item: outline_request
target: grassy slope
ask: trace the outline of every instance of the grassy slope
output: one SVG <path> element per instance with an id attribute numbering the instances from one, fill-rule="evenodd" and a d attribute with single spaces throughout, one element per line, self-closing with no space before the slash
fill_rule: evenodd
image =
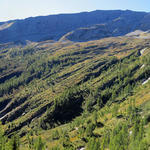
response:
<path id="1" fill-rule="evenodd" d="M 105 126 L 102 128 L 98 127 L 94 130 L 94 134 L 103 135 L 105 131 L 104 129 L 110 129 L 116 125 L 116 122 L 124 121 L 124 118 L 119 119 L 115 116 L 120 115 L 126 116 L 124 115 L 131 99 L 135 99 L 136 106 L 141 108 L 144 115 L 147 115 L 148 106 L 150 98 L 149 89 L 149 83 L 142 86 L 143 81 L 150 76 L 149 61 L 146 61 L 145 67 L 141 69 L 140 68 L 145 62 L 146 56 L 148 59 L 150 55 L 149 40 L 120 37 L 116 38 L 110 38 L 83 43 L 65 43 L 45 44 L 41 43 L 36 45 L 36 44 L 23 48 L 11 48 L 0 50 L 0 93 L 1 91 L 0 103 L 5 107 L 0 110 L 1 118 L 8 135 L 16 131 L 21 135 L 25 135 L 27 131 L 34 131 L 39 133 L 48 144 L 47 145 L 51 147 L 61 143 L 61 139 L 53 140 L 51 137 L 56 128 L 46 131 L 42 130 L 38 131 L 39 125 L 38 125 L 42 118 L 47 118 L 47 107 L 52 111 L 53 101 L 67 89 L 77 84 L 83 91 L 86 88 L 91 91 L 98 90 L 98 93 L 102 93 L 104 105 L 102 109 L 99 108 L 96 103 L 92 105 L 92 112 L 96 109 L 98 116 L 98 122 L 102 122 Z M 86 146 L 86 143 L 81 140 L 83 135 L 79 135 L 77 130 L 74 130 L 76 126 L 80 127 L 83 123 L 87 127 L 87 121 L 93 118 L 93 113 L 86 113 L 86 107 L 88 99 L 92 100 L 89 93 L 85 93 L 85 97 L 82 105 L 83 111 L 81 116 L 77 117 L 80 114 L 76 114 L 73 122 L 63 125 L 57 125 L 56 129 L 64 131 L 67 130 L 67 134 L 69 134 L 69 139 L 76 147 L 80 146 Z M 140 56 L 140 50 L 146 47 L 147 48 L 143 56 Z M 131 88 L 125 92 L 127 85 L 131 85 Z M 115 91 L 115 96 L 112 96 L 113 91 Z M 106 98 L 106 92 L 110 93 Z M 26 141 L 23 137 L 22 139 L 26 144 Z M 117 106 L 117 113 L 114 111 Z M 84 120 L 79 123 L 78 120 Z M 64 120 L 67 122 L 71 120 Z"/>

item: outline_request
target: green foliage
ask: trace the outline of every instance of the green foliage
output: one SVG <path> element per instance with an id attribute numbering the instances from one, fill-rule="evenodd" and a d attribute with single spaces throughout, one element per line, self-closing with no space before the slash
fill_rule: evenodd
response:
<path id="1" fill-rule="evenodd" d="M 54 130 L 56 131 L 53 131 L 52 135 L 52 139 L 55 140 L 59 139 L 60 136 L 58 130 Z"/>
<path id="2" fill-rule="evenodd" d="M 25 144 L 28 149 L 37 150 L 46 149 L 46 142 L 44 138 L 55 147 L 49 147 L 54 150 L 65 149 L 76 149 L 79 147 L 85 147 L 92 150 L 103 150 L 107 149 L 114 150 L 125 150 L 129 149 L 138 150 L 147 150 L 150 142 L 146 139 L 147 135 L 146 127 L 149 127 L 149 118 L 147 118 L 147 124 L 145 125 L 141 117 L 142 112 L 136 105 L 136 93 L 143 87 L 143 93 L 137 97 L 142 97 L 150 91 L 144 92 L 149 86 L 142 86 L 142 82 L 149 78 L 150 74 L 150 56 L 149 52 L 144 56 L 139 56 L 138 52 L 140 48 L 145 46 L 144 44 L 148 45 L 147 41 L 139 39 L 129 39 L 123 38 L 108 39 L 98 42 L 79 43 L 77 44 L 55 43 L 50 46 L 37 45 L 35 46 L 26 46 L 23 48 L 9 48 L 0 51 L 0 117 L 5 125 L 0 128 L 0 150 L 20 150 Z M 25 143 L 21 143 L 17 135 L 22 136 L 28 132 L 32 133 L 26 137 Z M 52 134 L 37 137 L 40 131 L 35 130 L 35 127 L 40 130 L 44 129 L 43 133 L 50 133 Z M 13 136 L 14 131 L 16 131 L 16 135 Z M 56 127 L 57 125 L 57 129 L 49 130 Z M 12 121 L 12 125 L 7 125 Z M 2 131 L 5 126 L 6 131 Z M 145 67 L 141 68 L 144 63 Z M 100 48 L 105 47 L 104 50 Z M 144 101 L 139 103 L 144 103 Z"/>
<path id="3" fill-rule="evenodd" d="M 39 138 L 35 141 L 34 148 L 36 150 L 46 150 L 46 147 L 44 142 L 43 142 L 41 137 L 37 137 Z"/>
<path id="4" fill-rule="evenodd" d="M 74 115 L 80 115 L 81 111 L 82 111 L 81 106 L 83 101 L 83 97 L 84 91 L 83 91 L 78 87 L 76 86 L 68 89 L 63 93 L 55 99 L 54 104 L 52 109 L 48 110 L 47 111 L 45 118 L 41 124 L 42 126 L 42 128 L 48 128 L 49 125 L 51 128 L 54 124 L 55 121 L 57 124 L 66 122 L 69 120 L 72 120 L 74 117 Z M 76 112 L 76 113 L 74 112 L 75 110 Z M 65 118 L 63 119 L 61 118 Z M 65 119 L 66 118 L 66 121 Z M 48 123 L 48 126 L 47 125 Z"/>
<path id="5" fill-rule="evenodd" d="M 94 138 L 90 138 L 89 142 L 88 143 L 88 150 L 100 150 L 100 141 L 99 140 Z"/>
<path id="6" fill-rule="evenodd" d="M 95 128 L 95 125 L 93 123 L 89 123 L 91 124 L 88 124 L 85 132 L 86 132 L 86 136 L 90 137 L 93 136 L 93 132 Z"/>
<path id="7" fill-rule="evenodd" d="M 13 136 L 10 143 L 11 143 L 11 150 L 19 150 L 19 146 L 20 142 L 19 141 L 19 137 Z"/>
<path id="8" fill-rule="evenodd" d="M 110 141 L 109 148 L 111 149 L 122 150 L 126 150 L 128 145 L 128 130 L 127 125 L 123 124 L 119 124 L 113 131 L 110 137 Z"/>

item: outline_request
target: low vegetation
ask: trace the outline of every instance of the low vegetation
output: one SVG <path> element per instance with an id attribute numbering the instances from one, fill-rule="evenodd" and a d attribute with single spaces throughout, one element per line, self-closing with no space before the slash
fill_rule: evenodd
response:
<path id="1" fill-rule="evenodd" d="M 149 116 L 150 112 L 149 106 L 150 100 L 150 82 L 143 83 L 150 77 L 150 43 L 149 39 L 138 39 L 126 37 L 120 37 L 116 38 L 109 38 L 96 41 L 81 43 L 73 43 L 69 42 L 63 43 L 59 42 L 49 45 L 43 43 L 33 44 L 23 47 L 2 49 L 0 52 L 0 116 L 1 123 L 0 138 L 0 150 L 29 150 L 44 150 L 48 149 L 53 150 L 81 150 L 85 149 L 90 150 L 143 150 L 148 150 L 150 146 L 149 139 L 150 125 L 150 120 Z M 144 54 L 140 52 L 145 49 Z"/>

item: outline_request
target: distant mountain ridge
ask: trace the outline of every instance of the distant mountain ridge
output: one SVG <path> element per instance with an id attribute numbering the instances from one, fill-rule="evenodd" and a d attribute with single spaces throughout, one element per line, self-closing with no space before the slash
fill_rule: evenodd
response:
<path id="1" fill-rule="evenodd" d="M 74 41 L 90 41 L 90 40 L 113 36 L 121 36 L 134 31 L 139 30 L 146 31 L 150 29 L 150 13 L 142 12 L 138 12 L 127 10 L 124 11 L 120 10 L 98 10 L 90 12 L 85 12 L 73 14 L 66 14 L 54 15 L 46 16 L 32 17 L 22 20 L 17 20 L 0 23 L 0 43 L 14 42 L 18 42 L 35 41 L 35 42 L 49 40 L 57 40 L 55 41 L 62 40 L 66 39 Z M 95 34 L 95 36 L 92 35 Z"/>

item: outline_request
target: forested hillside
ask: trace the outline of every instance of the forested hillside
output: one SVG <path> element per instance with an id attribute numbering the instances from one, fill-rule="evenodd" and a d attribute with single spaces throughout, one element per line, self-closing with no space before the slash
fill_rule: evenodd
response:
<path id="1" fill-rule="evenodd" d="M 107 38 L 95 41 L 77 43 L 69 42 L 55 42 L 49 41 L 33 43 L 23 46 L 11 46 L 4 44 L 0 44 L 0 118 L 1 122 L 0 139 L 0 150 L 14 150 L 18 149 L 25 150 L 31 149 L 40 150 L 52 149 L 53 150 L 81 150 L 85 149 L 90 150 L 128 150 L 147 150 L 150 146 L 149 138 L 150 126 L 150 81 L 150 39 L 127 37 L 116 37 L 114 38 Z"/>

